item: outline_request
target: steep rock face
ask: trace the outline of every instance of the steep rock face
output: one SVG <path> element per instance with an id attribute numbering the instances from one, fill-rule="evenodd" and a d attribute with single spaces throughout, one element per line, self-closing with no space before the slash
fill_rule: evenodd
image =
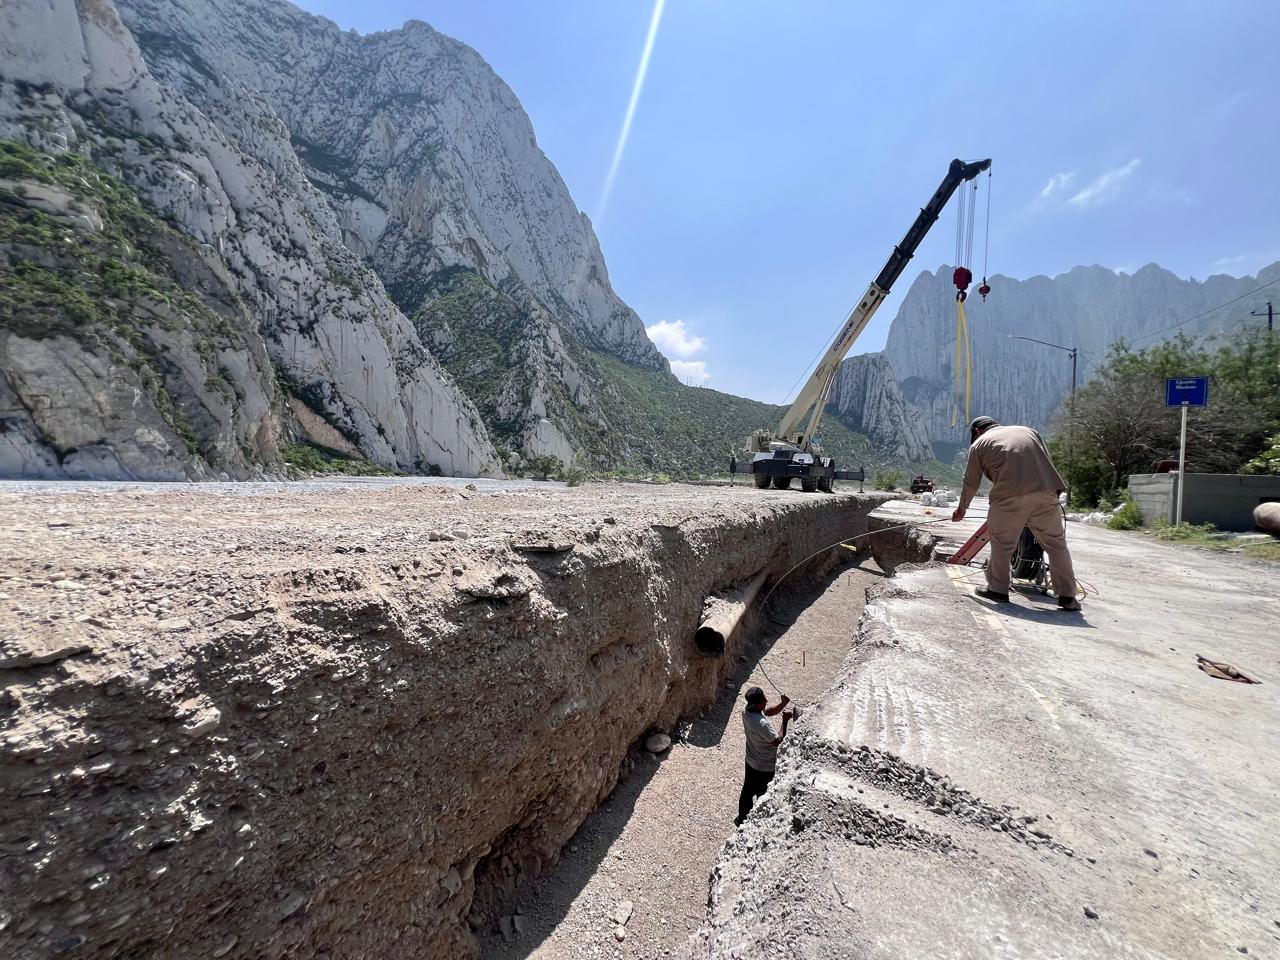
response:
<path id="1" fill-rule="evenodd" d="M 458 270 L 479 277 L 511 315 L 504 338 L 496 342 L 487 324 L 455 323 L 444 335 L 464 354 L 489 346 L 492 377 L 481 384 L 452 364 L 502 443 L 531 455 L 552 452 L 567 460 L 587 446 L 576 421 L 604 422 L 604 413 L 565 340 L 610 353 L 629 363 L 665 372 L 669 365 L 648 339 L 638 316 L 614 294 L 591 224 L 578 210 L 554 167 L 538 147 L 530 122 L 513 93 L 475 51 L 414 20 L 399 30 L 360 37 L 280 0 L 185 2 L 180 0 L 124 0 L 120 9 L 136 32 L 152 70 L 204 109 L 230 138 L 266 164 L 277 154 L 295 155 L 337 224 L 344 244 L 374 269 L 401 310 L 413 317 L 451 289 Z M 290 144 L 260 138 L 255 132 L 268 119 L 284 125 Z M 520 386 L 483 398 L 474 395 L 500 376 Z M 511 404 L 516 394 L 527 394 L 533 402 Z"/>
<path id="2" fill-rule="evenodd" d="M 1184 280 L 1151 263 L 1131 275 L 1096 266 L 1075 268 L 1054 278 L 1039 276 L 1020 281 L 998 276 L 991 278 L 992 293 L 985 303 L 975 295 L 966 302 L 972 348 L 972 414 L 989 414 L 1003 421 L 1046 426 L 1069 391 L 1071 371 L 1069 354 L 1042 345 L 1008 339 L 1013 334 L 1080 348 L 1077 379 L 1083 384 L 1106 355 L 1108 345 L 1122 339 L 1131 341 L 1215 307 L 1280 276 L 1280 264 L 1274 264 L 1253 277 L 1213 276 L 1204 281 Z M 929 440 L 956 445 L 964 441 L 963 409 L 952 428 L 955 392 L 953 367 L 956 319 L 952 268 L 944 266 L 935 273 L 923 272 L 911 286 L 891 326 L 885 350 L 907 401 L 923 411 Z M 1160 335 L 1160 340 L 1180 332 L 1195 336 L 1238 326 L 1242 317 L 1265 303 L 1268 293 L 1263 290 L 1230 307 Z"/>
<path id="3" fill-rule="evenodd" d="M 837 417 L 852 430 L 867 435 L 879 450 L 895 460 L 920 463 L 934 457 L 921 412 L 906 402 L 887 357 L 883 352 L 849 357 L 842 363 L 832 388 L 827 415 Z"/>
<path id="4" fill-rule="evenodd" d="M 216 257 L 147 213 L 129 188 L 102 173 L 77 153 L 51 157 L 16 142 L 0 143 L 0 160 L 11 177 L 0 181 L 0 273 L 5 278 L 0 300 L 0 476 L 24 478 L 193 479 L 254 476 L 278 460 L 274 377 L 261 335 L 234 293 L 234 282 Z"/>
<path id="5" fill-rule="evenodd" d="M 24 312 L 10 301 L 0 319 L 6 387 L 0 394 L 5 426 L 0 471 L 78 475 L 60 465 L 85 443 L 105 466 L 88 474 L 152 477 L 244 476 L 278 461 L 272 440 L 282 421 L 281 384 L 375 463 L 413 471 L 435 466 L 451 474 L 493 474 L 500 468 L 478 414 L 426 350 L 413 327 L 387 296 L 378 277 L 345 247 L 339 217 L 304 175 L 282 123 L 256 98 L 229 99 L 219 106 L 240 120 L 240 138 L 232 138 L 179 92 L 151 75 L 132 36 L 107 0 L 15 0 L 0 11 L 0 137 L 29 142 L 48 158 L 79 157 L 129 185 L 148 212 L 173 226 L 191 251 L 182 257 L 221 277 L 225 313 L 241 317 L 234 357 L 217 354 L 224 344 L 197 336 L 145 347 L 152 366 L 181 372 L 163 381 L 177 414 L 166 417 L 161 391 L 120 389 L 119 379 L 131 359 L 83 339 L 99 362 L 79 364 L 96 379 L 82 384 L 69 374 L 52 385 L 36 384 L 19 367 L 31 351 L 13 342 Z M 61 392 L 61 403 L 89 410 L 101 422 L 74 435 L 49 418 L 41 420 L 29 398 L 48 395 Z M 5 265 L 18 276 L 28 263 L 54 271 L 75 288 L 74 270 L 51 261 L 48 242 L 6 246 Z M 194 384 L 207 380 L 212 369 L 227 379 L 240 412 L 220 418 Z M 30 181 L 6 191 L 25 218 L 32 206 Z M 173 443 L 183 423 L 211 420 L 222 424 Z M 257 447 L 236 442 L 240 457 L 225 453 L 230 437 L 255 436 Z M 189 326 L 192 309 L 164 319 L 177 330 Z M 141 453 L 121 456 L 131 431 Z M 166 267 L 160 270 L 185 287 L 189 277 Z M 147 405 L 171 428 L 159 431 Z M 140 238 L 124 236 L 127 251 Z M 125 341 L 140 331 L 124 329 Z"/>

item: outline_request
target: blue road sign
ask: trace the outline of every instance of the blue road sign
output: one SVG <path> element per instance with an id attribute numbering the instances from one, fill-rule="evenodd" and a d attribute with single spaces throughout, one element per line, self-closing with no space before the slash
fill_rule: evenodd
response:
<path id="1" fill-rule="evenodd" d="M 1165 405 L 1171 407 L 1189 406 L 1202 407 L 1207 405 L 1209 388 L 1209 377 L 1191 377 L 1189 378 L 1167 378 L 1166 383 L 1166 398 Z"/>

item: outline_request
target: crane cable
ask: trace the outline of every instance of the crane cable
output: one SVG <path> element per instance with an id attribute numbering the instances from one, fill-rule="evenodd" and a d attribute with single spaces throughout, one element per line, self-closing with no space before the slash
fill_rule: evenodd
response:
<path id="1" fill-rule="evenodd" d="M 957 200 L 958 211 L 956 245 L 956 267 L 952 278 L 958 290 L 956 296 L 957 312 L 955 353 L 954 357 L 955 391 L 951 427 L 956 427 L 960 416 L 959 397 L 963 394 L 965 422 L 971 419 L 972 383 L 972 360 L 970 331 L 964 307 L 968 287 L 972 280 L 971 270 L 979 180 L 975 179 L 971 190 L 961 193 Z M 988 168 L 987 205 L 984 244 L 984 272 L 979 292 L 984 301 L 990 290 L 988 283 L 991 183 L 991 172 Z"/>
<path id="2" fill-rule="evenodd" d="M 972 368 L 972 362 L 969 329 L 964 308 L 968 285 L 973 281 L 971 268 L 973 235 L 976 218 L 976 197 L 978 181 L 975 179 L 972 189 L 961 193 L 958 198 L 958 213 L 956 247 L 956 268 L 952 277 L 957 288 L 956 298 L 957 312 L 955 350 L 953 367 L 955 378 L 955 402 L 950 426 L 954 428 L 957 424 L 960 412 L 959 397 L 963 392 L 965 421 L 970 420 Z"/>

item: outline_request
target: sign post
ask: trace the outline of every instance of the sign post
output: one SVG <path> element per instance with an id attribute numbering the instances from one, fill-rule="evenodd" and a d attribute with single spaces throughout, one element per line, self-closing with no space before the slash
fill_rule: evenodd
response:
<path id="1" fill-rule="evenodd" d="M 1181 407 L 1181 423 L 1175 523 L 1179 526 L 1182 522 L 1185 479 L 1186 436 L 1188 409 L 1193 406 L 1202 407 L 1207 406 L 1209 377 L 1193 377 L 1189 378 L 1167 378 L 1166 383 L 1166 407 Z"/>

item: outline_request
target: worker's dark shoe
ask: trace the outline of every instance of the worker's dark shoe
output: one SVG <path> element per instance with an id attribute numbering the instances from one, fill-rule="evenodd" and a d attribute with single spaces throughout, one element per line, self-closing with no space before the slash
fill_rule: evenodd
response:
<path id="1" fill-rule="evenodd" d="M 1058 597 L 1058 605 L 1061 610 L 1068 611 L 1080 611 L 1082 607 L 1078 599 L 1074 597 Z"/>
<path id="2" fill-rule="evenodd" d="M 1010 598 L 1007 593 L 1000 593 L 992 591 L 986 588 L 978 588 L 975 592 L 977 596 L 994 601 L 998 603 L 1010 603 Z"/>

